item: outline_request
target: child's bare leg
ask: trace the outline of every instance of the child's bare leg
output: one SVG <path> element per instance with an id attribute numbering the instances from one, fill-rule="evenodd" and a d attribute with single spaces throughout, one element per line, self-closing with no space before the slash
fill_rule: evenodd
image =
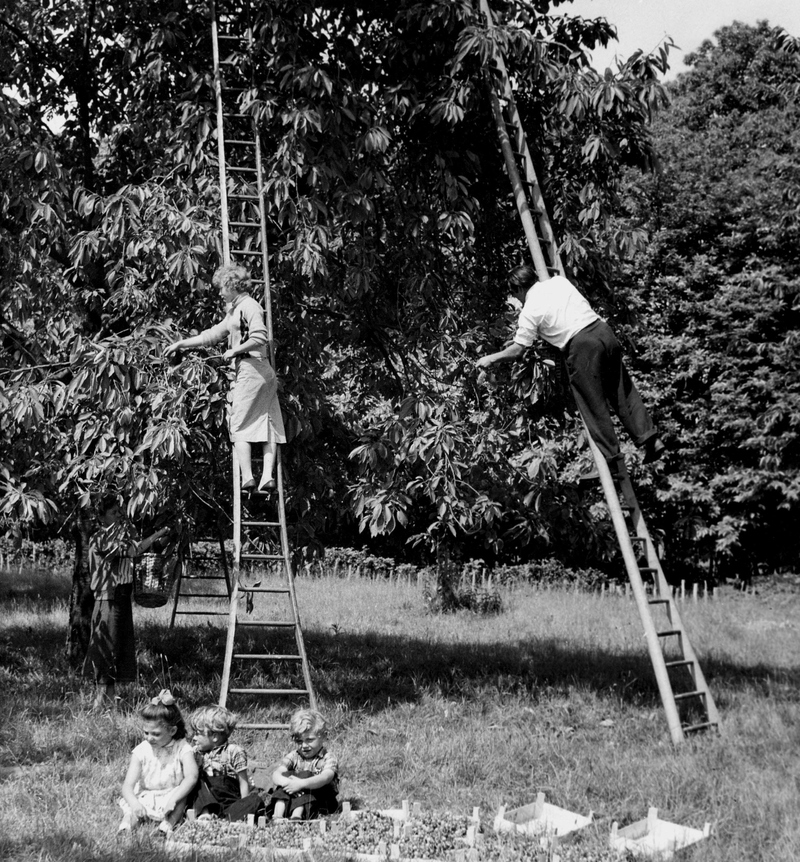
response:
<path id="1" fill-rule="evenodd" d="M 237 454 L 241 475 L 242 487 L 246 486 L 250 483 L 254 484 L 251 462 L 251 447 L 250 443 L 243 441 L 239 441 L 232 443 Z"/>
<path id="2" fill-rule="evenodd" d="M 283 819 L 285 815 L 286 809 L 286 804 L 285 800 L 277 800 L 274 807 L 273 812 L 273 819 Z"/>
<path id="3" fill-rule="evenodd" d="M 115 684 L 112 680 L 111 682 L 97 682 L 95 689 L 95 697 L 93 705 L 93 710 L 98 711 L 115 705 Z"/>
<path id="4" fill-rule="evenodd" d="M 262 475 L 259 484 L 259 490 L 269 490 L 275 487 L 275 482 L 273 478 L 274 467 L 277 453 L 277 444 L 274 442 L 265 442 L 263 445 L 263 466 Z"/>
<path id="5" fill-rule="evenodd" d="M 301 805 L 294 809 L 291 814 L 291 819 L 298 819 L 298 820 L 302 819 L 305 809 L 305 805 Z"/>

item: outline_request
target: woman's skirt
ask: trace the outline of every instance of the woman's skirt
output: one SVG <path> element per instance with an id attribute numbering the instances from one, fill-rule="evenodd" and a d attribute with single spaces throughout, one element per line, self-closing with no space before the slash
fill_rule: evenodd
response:
<path id="1" fill-rule="evenodd" d="M 84 665 L 84 673 L 91 676 L 98 683 L 128 682 L 135 681 L 136 673 L 135 647 L 132 608 L 132 584 L 122 584 L 115 587 L 114 598 L 110 600 L 96 600 L 93 613 L 90 642 Z"/>
<path id="2" fill-rule="evenodd" d="M 237 362 L 235 377 L 229 395 L 229 429 L 231 442 L 264 442 L 285 443 L 286 439 L 281 411 L 279 406 L 277 377 L 268 360 L 244 357 Z"/>

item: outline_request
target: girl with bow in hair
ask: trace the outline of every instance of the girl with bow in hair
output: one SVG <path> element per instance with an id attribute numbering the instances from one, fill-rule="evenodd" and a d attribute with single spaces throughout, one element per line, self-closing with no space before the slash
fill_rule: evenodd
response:
<path id="1" fill-rule="evenodd" d="M 167 690 L 163 690 L 140 711 L 144 740 L 133 749 L 129 766 L 122 788 L 121 807 L 125 813 L 118 831 L 127 831 L 147 819 L 159 821 L 159 830 L 168 835 L 183 816 L 187 798 L 198 781 L 198 769 L 193 750 L 187 739 L 184 720 L 172 694 Z"/>

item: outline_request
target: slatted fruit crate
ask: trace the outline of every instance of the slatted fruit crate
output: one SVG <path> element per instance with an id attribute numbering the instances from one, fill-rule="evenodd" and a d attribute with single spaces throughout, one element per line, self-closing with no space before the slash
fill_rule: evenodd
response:
<path id="1" fill-rule="evenodd" d="M 534 803 L 517 808 L 508 810 L 502 805 L 494 820 L 493 827 L 496 832 L 516 831 L 531 836 L 538 836 L 544 844 L 552 844 L 551 839 L 563 840 L 570 839 L 593 822 L 593 812 L 585 816 L 546 802 L 544 793 L 539 792 Z"/>
<path id="2" fill-rule="evenodd" d="M 657 808 L 650 808 L 647 817 L 620 829 L 617 823 L 613 822 L 610 838 L 610 846 L 619 852 L 629 852 L 635 856 L 652 857 L 662 860 L 671 859 L 675 852 L 708 837 L 711 831 L 711 825 L 707 822 L 702 830 L 669 822 L 658 818 Z"/>

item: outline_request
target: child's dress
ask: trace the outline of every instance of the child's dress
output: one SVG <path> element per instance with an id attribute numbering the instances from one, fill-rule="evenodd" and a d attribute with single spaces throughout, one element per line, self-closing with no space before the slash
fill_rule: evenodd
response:
<path id="1" fill-rule="evenodd" d="M 257 792 L 253 791 L 246 797 L 241 797 L 238 773 L 247 769 L 247 755 L 243 748 L 233 743 L 226 742 L 209 752 L 196 753 L 199 769 L 199 780 L 194 800 L 190 804 L 198 815 L 205 813 L 216 815 L 231 820 L 245 820 L 250 813 L 257 817 L 264 805 Z"/>
<path id="2" fill-rule="evenodd" d="M 282 786 L 270 789 L 270 814 L 276 800 L 282 799 L 287 801 L 286 817 L 290 817 L 293 811 L 300 807 L 304 807 L 302 819 L 314 819 L 322 815 L 333 814 L 338 810 L 338 758 L 323 747 L 313 759 L 306 760 L 296 751 L 289 752 L 281 761 L 281 765 L 291 774 L 300 778 L 308 778 L 319 774 L 324 770 L 330 768 L 335 773 L 332 781 L 322 787 L 310 790 L 305 790 L 295 795 L 290 795 Z"/>
<path id="3" fill-rule="evenodd" d="M 186 739 L 173 740 L 164 747 L 153 747 L 148 741 L 143 741 L 133 749 L 132 757 L 139 760 L 141 768 L 140 778 L 134 789 L 137 798 L 144 808 L 149 819 L 160 821 L 169 813 L 163 810 L 166 799 L 181 783 L 185 777 L 181 756 L 187 750 L 193 755 L 191 746 Z M 130 807 L 123 798 L 119 803 L 125 813 L 130 813 Z"/>

